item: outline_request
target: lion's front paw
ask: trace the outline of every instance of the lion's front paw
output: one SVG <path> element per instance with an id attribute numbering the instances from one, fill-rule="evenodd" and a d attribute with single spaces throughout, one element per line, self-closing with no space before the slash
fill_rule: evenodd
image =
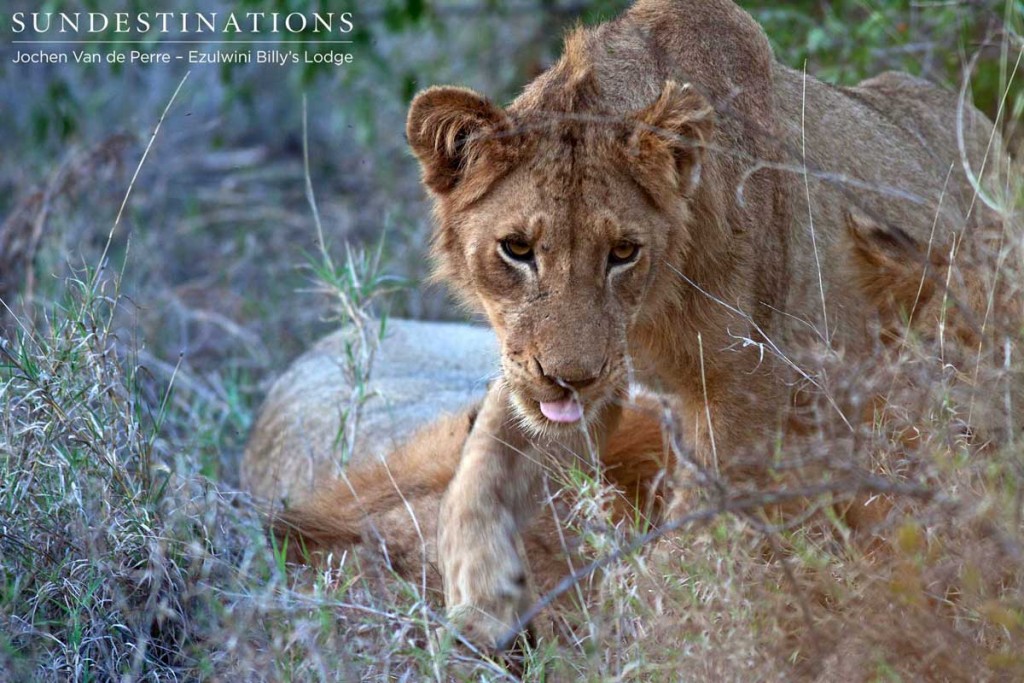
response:
<path id="1" fill-rule="evenodd" d="M 523 566 L 513 548 L 490 553 L 478 549 L 461 558 L 454 558 L 446 563 L 445 584 L 449 618 L 452 625 L 460 634 L 474 644 L 489 649 L 495 649 L 520 626 L 519 617 L 530 607 L 530 598 Z"/>
<path id="2" fill-rule="evenodd" d="M 470 604 L 455 605 L 448 613 L 448 618 L 452 628 L 458 635 L 476 646 L 489 651 L 498 651 L 515 632 L 516 614 L 506 614 L 504 618 L 489 613 L 479 606 Z"/>
<path id="3" fill-rule="evenodd" d="M 670 496 L 668 505 L 665 510 L 664 521 L 669 523 L 677 521 L 695 510 L 700 496 L 700 490 L 691 473 L 678 466 L 671 476 L 669 487 Z"/>

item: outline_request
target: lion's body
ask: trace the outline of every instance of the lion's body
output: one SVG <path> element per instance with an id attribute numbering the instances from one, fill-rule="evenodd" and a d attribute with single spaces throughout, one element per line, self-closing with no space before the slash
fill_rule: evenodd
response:
<path id="1" fill-rule="evenodd" d="M 562 61 L 537 79 L 504 111 L 466 90 L 437 88 L 421 93 L 410 110 L 408 136 L 436 201 L 438 228 L 434 244 L 439 270 L 463 301 L 487 314 L 501 344 L 503 377 L 484 398 L 478 419 L 464 437 L 436 440 L 446 448 L 465 442 L 463 452 L 422 470 L 431 509 L 443 495 L 438 553 L 449 604 L 474 636 L 492 644 L 514 621 L 527 596 L 514 539 L 533 518 L 543 471 L 531 463 L 547 451 L 582 449 L 584 433 L 606 454 L 616 452 L 616 438 L 631 438 L 618 408 L 632 370 L 639 381 L 669 396 L 702 462 L 738 477 L 767 460 L 794 403 L 792 390 L 856 371 L 877 345 L 878 303 L 863 286 L 853 286 L 846 213 L 852 206 L 883 227 L 896 226 L 918 245 L 940 244 L 988 219 L 962 167 L 1001 169 L 1001 143 L 988 120 L 967 105 L 958 116 L 957 97 L 903 74 L 886 74 L 849 89 L 835 88 L 775 63 L 766 37 L 749 15 L 727 0 L 641 0 L 619 20 L 570 35 Z M 655 429 L 636 446 L 641 460 L 662 449 Z M 366 487 L 379 493 L 394 485 L 379 465 Z M 321 520 L 345 493 L 334 492 L 312 515 Z M 559 424 L 576 403 L 581 406 L 580 428 Z M 418 465 L 410 465 L 398 488 L 415 485 Z M 399 455 L 397 463 L 418 463 L 419 458 Z M 310 519 L 292 517 L 301 530 Z"/>

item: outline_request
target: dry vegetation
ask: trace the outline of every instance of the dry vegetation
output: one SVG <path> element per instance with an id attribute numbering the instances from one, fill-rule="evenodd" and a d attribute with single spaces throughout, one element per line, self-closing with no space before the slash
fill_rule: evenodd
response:
<path id="1" fill-rule="evenodd" d="M 271 165 L 275 150 L 242 146 L 190 160 L 174 157 L 158 136 L 113 242 L 105 241 L 145 142 L 118 135 L 71 152 L 9 207 L 0 231 L 0 497 L 0 680 L 270 679 L 622 679 L 1019 680 L 1024 678 L 1024 372 L 1024 241 L 1022 177 L 1010 174 L 992 233 L 947 261 L 935 319 L 896 341 L 859 377 L 892 398 L 857 435 L 853 460 L 834 457 L 826 440 L 816 462 L 776 462 L 777 486 L 756 492 L 721 486 L 705 472 L 702 502 L 679 528 L 644 529 L 610 523 L 607 493 L 587 471 L 566 472 L 566 483 L 580 493 L 566 520 L 585 540 L 595 563 L 563 586 L 568 600 L 555 610 L 551 635 L 520 656 L 496 660 L 437 635 L 439 609 L 415 585 L 363 575 L 354 557 L 336 558 L 330 569 L 285 569 L 285 552 L 268 541 L 253 502 L 232 491 L 238 454 L 265 378 L 322 328 L 322 306 L 298 306 L 249 296 L 274 279 L 275 294 L 309 285 L 294 239 L 315 252 L 315 231 L 306 208 L 305 176 L 297 155 Z M 344 291 L 353 280 L 390 288 L 371 260 L 351 257 L 335 265 L 321 255 L 313 258 L 317 278 L 346 301 L 371 302 L 374 291 Z M 179 225 L 159 221 L 159 195 L 195 195 L 202 208 Z M 325 224 L 346 223 L 344 235 L 357 241 L 368 220 L 341 203 L 322 206 Z M 1000 33 L 1005 91 L 1019 72 L 1020 36 Z M 391 261 L 403 273 L 419 257 L 403 248 L 423 238 L 423 221 L 408 229 Z M 128 239 L 138 205 L 172 240 L 150 232 Z M 440 299 L 411 297 L 405 312 L 440 315 Z M 1019 139 L 1012 103 L 998 112 L 1009 138 Z M 233 184 L 217 185 L 215 201 L 202 193 L 228 167 Z M 354 174 L 342 193 L 355 197 L 368 193 Z M 399 198 L 410 194 L 408 178 L 395 182 Z M 250 221 L 266 241 L 245 236 Z M 371 203 L 384 207 L 387 192 L 380 191 Z M 385 176 L 391 160 L 374 162 Z M 585 592 L 588 606 L 571 606 Z M 272 318 L 271 306 L 290 310 Z"/>

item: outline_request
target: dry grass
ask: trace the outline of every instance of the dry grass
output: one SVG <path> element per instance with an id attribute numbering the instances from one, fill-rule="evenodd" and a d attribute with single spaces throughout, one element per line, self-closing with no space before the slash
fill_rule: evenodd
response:
<path id="1" fill-rule="evenodd" d="M 558 611 L 559 644 L 546 639 L 511 668 L 430 637 L 441 622 L 433 603 L 399 580 L 369 580 L 349 556 L 334 570 L 288 576 L 248 502 L 203 475 L 201 462 L 179 437 L 209 429 L 210 414 L 186 410 L 141 368 L 134 341 L 111 328 L 115 308 L 132 306 L 118 294 L 116 279 L 83 272 L 68 280 L 64 298 L 4 339 L 0 372 L 0 514 L 2 665 L 15 679 L 180 678 L 308 679 L 471 676 L 545 678 L 692 679 L 1015 679 L 1024 674 L 1024 594 L 1022 590 L 1024 469 L 1019 431 L 1014 442 L 999 423 L 1018 416 L 1019 357 L 991 355 L 938 358 L 931 340 L 911 340 L 896 366 L 912 388 L 866 431 L 851 460 L 823 457 L 804 486 L 822 485 L 808 503 L 817 513 L 776 529 L 746 512 L 718 512 L 712 487 L 706 519 L 631 553 L 642 530 L 609 524 L 607 494 L 583 472 L 571 473 L 573 489 L 584 492 L 567 525 L 586 540 L 595 559 L 613 557 L 599 571 L 580 579 L 588 603 Z M 1022 235 L 1008 232 L 999 252 L 1009 298 L 1019 309 Z M 835 509 L 867 502 L 855 491 L 890 490 L 871 503 L 883 511 L 856 526 Z M 1021 329 L 1014 318 L 999 318 L 987 347 L 1018 349 Z M 794 464 L 780 460 L 778 493 L 792 490 Z M 993 415 L 994 446 L 983 431 L 964 431 Z M 729 490 L 725 496 L 734 502 L 750 492 Z"/>
<path id="2" fill-rule="evenodd" d="M 101 278 L 94 293 L 88 284 L 95 272 L 70 280 L 65 298 L 47 310 L 35 328 L 21 328 L 0 346 L 0 620 L 0 666 L 13 680 L 112 680 L 221 678 L 231 680 L 333 678 L 335 674 L 374 669 L 369 662 L 385 654 L 379 643 L 409 650 L 405 634 L 421 617 L 396 605 L 374 608 L 366 590 L 334 575 L 299 577 L 314 593 L 293 591 L 283 569 L 283 558 L 267 541 L 258 511 L 241 495 L 229 492 L 201 474 L 197 458 L 161 437 L 169 419 L 203 430 L 202 415 L 175 415 L 171 395 L 151 395 L 154 384 L 138 364 L 133 344 L 109 332 L 114 307 L 130 305 L 117 295 L 115 280 Z"/>
<path id="3" fill-rule="evenodd" d="M 954 345 L 937 346 L 933 330 L 909 339 L 879 381 L 898 371 L 904 386 L 847 457 L 828 452 L 812 464 L 777 461 L 778 487 L 756 492 L 708 487 L 699 522 L 651 543 L 636 543 L 644 529 L 610 524 L 606 491 L 584 472 L 568 472 L 573 489 L 582 493 L 566 525 L 584 538 L 602 571 L 584 572 L 556 613 L 553 634 L 518 659 L 499 662 L 432 635 L 442 621 L 432 600 L 398 579 L 368 579 L 354 557 L 340 558 L 333 570 L 285 572 L 282 553 L 267 543 L 257 510 L 204 475 L 193 437 L 219 418 L 176 398 L 174 387 L 148 376 L 133 338 L 115 323 L 131 308 L 112 274 L 81 271 L 66 281 L 62 299 L 17 324 L 0 349 L 0 568 L 4 572 L 0 600 L 0 664 L 12 679 L 78 680 L 184 678 L 263 679 L 435 678 L 615 679 L 1013 680 L 1024 676 L 1024 522 L 1024 474 L 1019 427 L 1004 428 L 1020 418 L 1019 389 L 1024 237 L 1009 213 L 995 254 L 986 255 L 983 282 L 998 282 L 981 352 L 953 353 Z M 794 490 L 793 471 L 808 494 L 796 524 L 751 513 L 761 504 Z M 868 503 L 865 522 L 836 511 Z"/>
<path id="4" fill-rule="evenodd" d="M 3 287 L 16 282 L 30 298 L 15 316 L 7 310 L 0 351 L 0 680 L 220 679 L 227 680 L 471 679 L 732 680 L 1019 680 L 1024 677 L 1024 449 L 1020 430 L 1024 277 L 1021 187 L 1012 187 L 993 248 L 960 266 L 977 269 L 995 303 L 967 316 L 985 340 L 979 351 L 938 346 L 934 329 L 909 340 L 890 365 L 857 375 L 883 384 L 898 372 L 902 388 L 841 459 L 827 449 L 811 463 L 776 462 L 777 485 L 751 502 L 749 491 L 708 488 L 691 524 L 644 544 L 645 527 L 611 524 L 607 492 L 587 471 L 564 474 L 579 497 L 565 522 L 602 566 L 567 587 L 568 604 L 557 608 L 550 638 L 511 661 L 498 661 L 434 635 L 442 621 L 436 604 L 413 585 L 363 572 L 356 556 L 337 557 L 331 569 L 287 569 L 248 498 L 229 490 L 233 465 L 258 389 L 246 373 L 271 366 L 266 339 L 303 338 L 317 323 L 313 313 L 252 329 L 222 310 L 245 307 L 225 284 L 196 277 L 156 295 L 167 306 L 155 312 L 124 297 L 120 273 L 77 269 L 55 284 L 20 282 L 28 264 L 45 248 L 63 255 L 85 235 L 104 234 L 87 214 L 49 237 L 43 229 L 56 215 L 90 203 L 115 209 L 122 196 L 95 180 L 127 180 L 119 161 L 134 145 L 119 136 L 69 160 L 46 186 L 13 211 L 0 229 Z M 285 252 L 286 230 L 308 230 L 302 168 L 263 167 L 264 150 L 229 160 L 254 174 L 181 230 L 197 240 L 251 216 L 255 204 L 278 229 L 277 243 L 240 248 L 239 282 L 248 287 L 267 252 Z M 167 364 L 168 347 L 155 353 L 136 340 L 135 330 L 164 331 L 154 319 L 169 309 L 192 334 L 191 360 Z M 288 210 L 254 200 L 265 193 L 256 171 L 289 177 Z M 796 513 L 753 513 L 773 495 L 815 488 Z M 325 262 L 318 275 L 336 292 L 361 265 Z M 162 243 L 140 234 L 134 253 L 158 269 Z M 207 371 L 229 356 L 247 359 L 238 375 Z M 216 261 L 218 251 L 204 243 L 195 249 Z M 198 369 L 187 364 L 206 352 L 209 361 Z M 274 275 L 292 273 L 279 259 Z"/>

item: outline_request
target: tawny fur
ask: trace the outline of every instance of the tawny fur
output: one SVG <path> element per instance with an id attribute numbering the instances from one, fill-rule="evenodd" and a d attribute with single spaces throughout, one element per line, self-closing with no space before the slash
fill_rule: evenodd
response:
<path id="1" fill-rule="evenodd" d="M 349 468 L 344 478 L 320 482 L 311 498 L 274 515 L 272 529 L 279 542 L 287 542 L 290 560 L 299 561 L 355 550 L 364 559 L 364 570 L 398 577 L 417 585 L 424 577 L 429 595 L 440 602 L 442 589 L 437 566 L 437 523 L 442 499 L 454 475 L 475 415 L 476 405 L 460 413 L 443 417 L 421 429 L 385 459 Z M 872 301 L 892 343 L 911 334 L 932 337 L 943 314 L 939 308 L 949 245 L 921 245 L 898 229 L 888 229 L 853 210 L 846 218 L 850 252 L 850 279 Z M 612 518 L 619 522 L 641 520 L 656 525 L 663 519 L 665 503 L 661 487 L 668 465 L 660 402 L 642 394 L 638 404 L 627 409 L 602 455 L 601 465 L 606 480 L 619 494 L 613 499 Z M 568 574 L 579 542 L 568 529 L 559 529 L 551 515 L 543 514 L 522 534 L 530 582 L 544 592 Z M 983 268 L 965 267 L 953 281 L 961 283 L 951 295 L 963 311 L 960 321 L 975 319 L 983 310 L 990 295 Z M 837 511 L 854 532 L 870 533 L 892 508 L 886 496 L 872 496 L 840 504 Z M 953 349 L 976 351 L 976 328 L 951 324 L 951 335 L 958 340 Z M 998 307 L 1012 306 L 1005 288 L 997 288 L 992 296 Z"/>
<path id="2" fill-rule="evenodd" d="M 513 539 L 538 508 L 544 453 L 563 453 L 606 444 L 631 370 L 639 382 L 672 396 L 700 461 L 730 479 L 761 477 L 784 425 L 803 420 L 803 433 L 822 442 L 842 427 L 834 414 L 861 409 L 825 398 L 819 387 L 855 377 L 877 346 L 872 295 L 849 283 L 844 211 L 851 206 L 883 226 L 896 226 L 918 245 L 970 231 L 988 218 L 964 172 L 958 131 L 969 165 L 1003 169 L 1001 143 L 990 122 L 970 107 L 958 108 L 955 96 L 904 74 L 884 74 L 847 90 L 831 87 L 776 63 L 764 32 L 747 13 L 728 0 L 640 0 L 619 19 L 571 34 L 564 57 L 504 109 L 464 89 L 431 88 L 413 100 L 406 133 L 434 199 L 437 224 L 433 248 L 440 275 L 466 304 L 486 315 L 502 346 L 503 379 L 487 394 L 440 512 L 439 555 L 450 616 L 483 644 L 493 644 L 530 601 Z M 585 433 L 547 421 L 539 406 L 571 395 L 586 409 Z M 607 254 L 622 243 L 640 245 L 632 262 L 615 270 Z M 531 247 L 526 262 L 502 252 L 509 240 Z M 805 448 L 788 438 L 786 449 Z"/>
<path id="3" fill-rule="evenodd" d="M 286 543 L 290 560 L 299 561 L 360 548 L 368 563 L 367 570 L 386 570 L 414 584 L 426 575 L 428 590 L 440 598 L 441 578 L 437 571 L 437 523 L 441 499 L 454 475 L 475 414 L 475 406 L 459 414 L 443 416 L 417 432 L 409 441 L 383 460 L 348 469 L 344 477 L 322 483 L 308 500 L 273 514 L 272 531 L 280 543 Z M 652 399 L 641 398 L 638 404 L 625 412 L 618 430 L 602 456 L 601 469 L 607 483 L 614 487 L 610 513 L 614 522 L 657 524 L 665 508 L 658 484 L 666 470 L 667 451 L 658 416 L 659 405 Z M 575 559 L 578 540 L 560 528 L 550 514 L 542 515 L 522 536 L 529 562 L 530 581 L 543 591 L 550 588 L 571 571 L 567 560 Z M 571 492 L 559 500 L 562 508 L 571 505 Z"/>
<path id="4" fill-rule="evenodd" d="M 486 315 L 501 344 L 502 377 L 486 395 L 440 505 L 437 557 L 451 617 L 484 644 L 494 644 L 530 600 L 516 540 L 541 507 L 545 459 L 595 448 L 604 455 L 613 447 L 630 379 L 670 396 L 700 461 L 729 478 L 757 476 L 770 459 L 782 426 L 821 403 L 818 386 L 856 373 L 877 347 L 878 294 L 869 275 L 852 287 L 846 211 L 852 208 L 915 245 L 942 244 L 991 220 L 964 174 L 958 131 L 968 164 L 1002 170 L 1002 144 L 989 121 L 971 107 L 958 108 L 956 96 L 904 74 L 884 74 L 852 88 L 834 88 L 776 63 L 765 34 L 746 12 L 728 0 L 640 0 L 618 20 L 572 34 L 564 57 L 505 109 L 464 88 L 430 88 L 416 97 L 408 114 L 407 135 L 434 200 L 437 225 L 432 247 L 439 274 L 466 305 Z M 562 427 L 545 419 L 539 405 L 576 396 L 586 411 L 582 426 Z M 809 421 L 827 439 L 838 411 L 858 408 L 831 403 Z M 629 264 L 612 264 L 608 254 L 619 244 L 639 245 Z M 509 239 L 531 247 L 529 263 L 502 252 Z M 864 260 L 885 275 L 884 250 Z M 894 296 L 903 300 L 910 290 L 902 280 Z"/>

